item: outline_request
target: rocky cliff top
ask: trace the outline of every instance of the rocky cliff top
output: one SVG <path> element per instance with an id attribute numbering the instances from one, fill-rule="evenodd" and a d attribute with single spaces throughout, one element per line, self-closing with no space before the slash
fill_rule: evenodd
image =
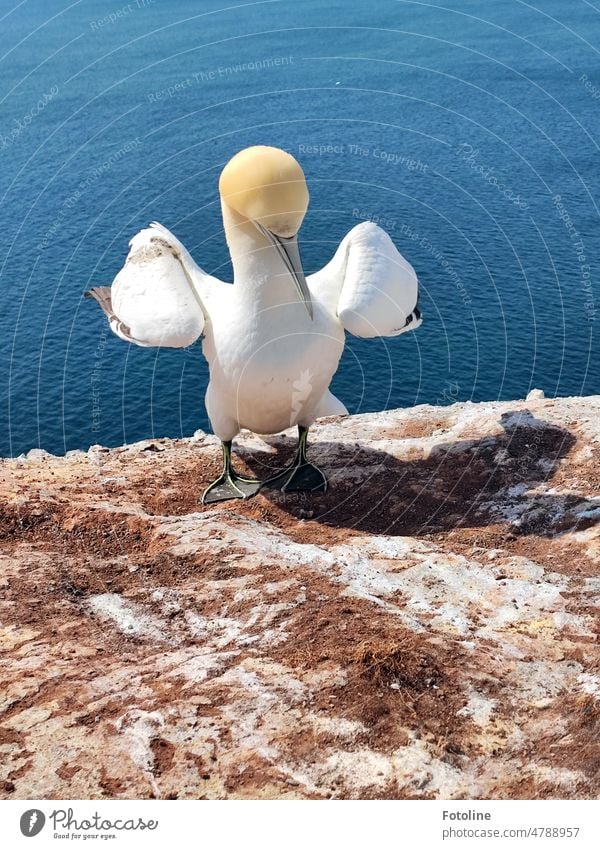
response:
<path id="1" fill-rule="evenodd" d="M 586 798 L 598 794 L 600 710 L 597 598 L 600 585 L 600 397 L 426 407 L 324 421 L 312 429 L 311 456 L 329 475 L 331 489 L 323 496 L 262 493 L 252 500 L 203 509 L 199 494 L 221 466 L 217 440 L 200 432 L 189 440 L 154 440 L 110 450 L 97 446 L 59 458 L 38 451 L 0 464 L 0 679 L 0 792 L 4 798 L 194 797 L 429 798 Z M 238 466 L 263 477 L 290 457 L 294 440 L 282 436 L 266 442 L 249 435 L 237 442 Z"/>

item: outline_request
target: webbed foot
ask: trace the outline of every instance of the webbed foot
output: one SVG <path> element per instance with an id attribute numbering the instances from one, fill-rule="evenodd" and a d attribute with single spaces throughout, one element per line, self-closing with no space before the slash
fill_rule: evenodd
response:
<path id="1" fill-rule="evenodd" d="M 222 443 L 223 453 L 223 473 L 206 488 L 202 496 L 202 504 L 216 503 L 233 499 L 247 499 L 253 496 L 259 491 L 261 484 L 259 480 L 242 476 L 235 472 L 231 463 L 231 441 Z"/>
<path id="2" fill-rule="evenodd" d="M 257 480 L 241 478 L 234 474 L 226 474 L 224 473 L 207 487 L 202 496 L 202 504 L 208 504 L 215 503 L 232 499 L 246 499 L 255 495 L 259 490 L 261 486 L 261 482 Z"/>
<path id="3" fill-rule="evenodd" d="M 299 426 L 299 440 L 297 452 L 293 462 L 290 467 L 263 482 L 262 486 L 267 488 L 278 489 L 285 492 L 292 492 L 305 491 L 325 493 L 327 489 L 327 478 L 319 468 L 307 460 L 306 453 L 308 428 Z"/>
<path id="4" fill-rule="evenodd" d="M 316 466 L 310 463 L 306 462 L 288 468 L 279 474 L 263 482 L 263 487 L 267 488 L 278 489 L 285 492 L 307 491 L 324 493 L 327 489 L 327 480 L 323 472 Z"/>

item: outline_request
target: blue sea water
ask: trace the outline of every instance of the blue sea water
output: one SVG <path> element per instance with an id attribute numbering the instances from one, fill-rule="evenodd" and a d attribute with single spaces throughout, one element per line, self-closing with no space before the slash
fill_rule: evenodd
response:
<path id="1" fill-rule="evenodd" d="M 521 398 L 535 385 L 550 395 L 600 393 L 600 365 L 597 324 L 600 320 L 598 199 L 600 122 L 600 11 L 582 0 L 507 0 L 497 3 L 475 0 L 334 2 L 277 0 L 226 5 L 220 0 L 15 1 L 3 0 L 0 9 L 1 378 L 0 455 L 16 455 L 37 445 L 55 453 L 96 443 L 114 445 L 152 436 L 180 436 L 208 426 L 203 400 L 208 373 L 199 345 L 182 351 L 138 349 L 111 335 L 98 308 L 81 297 L 88 286 L 110 283 L 123 262 L 129 237 L 151 220 L 160 220 L 183 240 L 204 270 L 230 280 L 231 270 L 220 218 L 216 180 L 223 165 L 239 149 L 259 142 L 279 146 L 297 155 L 307 175 L 312 201 L 300 238 L 305 269 L 311 273 L 327 261 L 346 231 L 362 219 L 377 219 L 418 271 L 425 322 L 418 331 L 392 340 L 349 340 L 333 389 L 354 412 L 425 403 Z"/>

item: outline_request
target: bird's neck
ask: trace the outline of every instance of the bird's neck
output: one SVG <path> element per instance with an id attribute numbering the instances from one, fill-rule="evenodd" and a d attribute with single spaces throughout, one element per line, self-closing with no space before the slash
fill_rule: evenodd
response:
<path id="1" fill-rule="evenodd" d="M 258 309 L 265 309 L 287 303 L 300 302 L 292 279 L 283 261 L 269 239 L 261 233 L 253 223 L 222 202 L 224 229 L 234 271 L 234 284 L 244 294 L 255 303 Z"/>

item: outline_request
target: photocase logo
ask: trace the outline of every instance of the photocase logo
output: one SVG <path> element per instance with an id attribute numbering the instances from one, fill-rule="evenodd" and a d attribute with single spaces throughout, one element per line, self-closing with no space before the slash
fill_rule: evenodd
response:
<path id="1" fill-rule="evenodd" d="M 45 824 L 45 815 L 40 809 L 31 809 L 24 812 L 20 819 L 20 828 L 23 835 L 29 837 L 37 836 L 42 830 Z"/>

